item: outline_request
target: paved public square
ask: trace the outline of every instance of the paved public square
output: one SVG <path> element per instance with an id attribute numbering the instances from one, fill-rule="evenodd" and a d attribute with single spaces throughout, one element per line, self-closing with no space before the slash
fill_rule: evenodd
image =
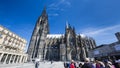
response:
<path id="1" fill-rule="evenodd" d="M 33 63 L 24 63 L 20 64 L 0 64 L 0 68 L 35 68 L 35 64 Z M 64 68 L 63 63 L 64 62 L 53 62 L 51 65 L 51 62 L 40 62 L 39 68 Z"/>

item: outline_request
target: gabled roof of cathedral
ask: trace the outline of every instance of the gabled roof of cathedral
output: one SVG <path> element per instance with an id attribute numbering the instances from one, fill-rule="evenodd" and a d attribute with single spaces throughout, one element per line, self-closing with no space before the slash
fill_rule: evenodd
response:
<path id="1" fill-rule="evenodd" d="M 64 37 L 64 34 L 47 34 L 47 38 L 60 38 Z M 85 38 L 88 37 L 84 34 L 76 34 L 79 35 L 82 37 L 80 38 Z"/>
<path id="2" fill-rule="evenodd" d="M 65 35 L 63 34 L 47 34 L 47 38 L 63 38 L 61 37 Z"/>
<path id="3" fill-rule="evenodd" d="M 82 38 L 86 38 L 87 36 L 84 34 L 79 34 Z"/>

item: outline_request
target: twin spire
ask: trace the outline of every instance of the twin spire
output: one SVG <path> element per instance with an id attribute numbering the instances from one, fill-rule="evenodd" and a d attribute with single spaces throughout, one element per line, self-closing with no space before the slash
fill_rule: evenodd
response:
<path id="1" fill-rule="evenodd" d="M 45 6 L 42 12 L 42 16 L 47 16 L 46 8 Z"/>
<path id="2" fill-rule="evenodd" d="M 66 21 L 66 27 L 67 29 L 71 28 L 70 23 L 69 25 L 68 21 Z"/>
<path id="3" fill-rule="evenodd" d="M 75 30 L 74 26 L 73 29 L 68 22 L 67 20 L 66 22 L 66 29 L 72 29 L 74 32 Z"/>
<path id="4" fill-rule="evenodd" d="M 46 6 L 45 6 L 42 12 L 42 15 L 40 16 L 48 16 L 46 10 Z M 67 20 L 66 21 L 66 26 L 67 30 L 69 28 L 71 28 L 71 27 Z M 73 28 L 74 28 L 74 27 L 73 26 Z"/>
<path id="5" fill-rule="evenodd" d="M 69 25 L 67 20 L 66 23 L 66 28 L 69 28 Z"/>

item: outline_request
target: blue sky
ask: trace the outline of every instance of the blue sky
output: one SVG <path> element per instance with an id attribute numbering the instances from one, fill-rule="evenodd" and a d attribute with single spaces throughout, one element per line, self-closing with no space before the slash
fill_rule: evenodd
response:
<path id="1" fill-rule="evenodd" d="M 76 33 L 82 33 L 92 37 L 96 40 L 97 45 L 104 44 L 108 44 L 117 41 L 117 40 L 114 34 L 115 33 L 120 31 L 120 0 L 0 0 L 0 24 L 5 27 L 22 37 L 24 37 L 29 42 L 31 35 L 37 19 L 38 19 L 38 16 L 40 16 L 42 11 L 45 5 L 47 8 L 47 12 L 49 17 L 50 33 L 54 34 L 58 33 L 62 34 L 65 33 L 65 27 L 66 21 L 70 22 L 68 23 L 75 27 L 76 31 Z"/>

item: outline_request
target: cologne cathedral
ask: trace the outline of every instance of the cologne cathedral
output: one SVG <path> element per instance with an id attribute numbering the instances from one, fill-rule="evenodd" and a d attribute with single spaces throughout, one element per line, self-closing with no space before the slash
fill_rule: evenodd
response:
<path id="1" fill-rule="evenodd" d="M 31 60 L 39 59 L 41 61 L 45 60 L 52 61 L 50 60 L 57 61 L 68 61 L 73 60 L 80 61 L 84 61 L 85 58 L 88 57 L 88 51 L 96 47 L 96 44 L 94 39 L 90 37 L 88 37 L 83 34 L 76 34 L 75 32 L 75 28 L 70 26 L 69 24 L 66 24 L 65 29 L 65 34 L 49 34 L 49 29 L 48 16 L 45 8 L 42 12 L 41 16 L 38 19 L 34 28 L 31 38 L 28 49 L 27 54 L 28 52 L 28 61 L 33 61 Z"/>

